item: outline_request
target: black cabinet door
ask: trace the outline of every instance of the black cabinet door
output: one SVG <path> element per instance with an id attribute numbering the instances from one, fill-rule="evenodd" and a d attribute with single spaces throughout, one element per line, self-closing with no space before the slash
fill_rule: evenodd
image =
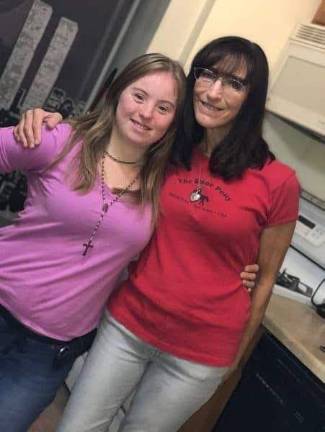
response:
<path id="1" fill-rule="evenodd" d="M 245 369 L 243 377 L 214 429 L 214 432 L 233 432 L 239 430 L 254 432 L 322 432 L 325 424 L 325 400 L 324 385 L 305 368 L 295 357 L 270 335 L 266 333 L 257 346 Z"/>

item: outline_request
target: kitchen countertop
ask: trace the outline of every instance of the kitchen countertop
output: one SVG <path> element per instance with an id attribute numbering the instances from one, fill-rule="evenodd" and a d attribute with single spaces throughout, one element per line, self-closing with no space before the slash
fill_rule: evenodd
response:
<path id="1" fill-rule="evenodd" d="M 263 323 L 266 328 L 285 346 L 310 370 L 325 384 L 325 353 L 319 349 L 319 345 L 325 345 L 325 319 L 321 317 L 309 306 L 279 295 L 273 294 L 270 301 Z"/>

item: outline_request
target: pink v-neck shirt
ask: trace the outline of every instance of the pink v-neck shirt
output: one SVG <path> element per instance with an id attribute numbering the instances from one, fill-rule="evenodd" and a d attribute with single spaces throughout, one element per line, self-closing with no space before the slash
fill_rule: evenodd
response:
<path id="1" fill-rule="evenodd" d="M 48 169 L 46 169 L 62 150 L 71 134 L 71 126 L 62 123 L 52 131 L 43 128 L 42 144 L 33 150 L 25 149 L 14 140 L 12 128 L 0 129 L 0 172 L 9 172 L 17 169 L 26 173 L 28 181 L 28 194 L 24 209 L 20 214 L 14 224 L 0 229 L 0 304 L 11 312 L 22 323 L 36 332 L 56 339 L 67 340 L 87 333 L 97 325 L 105 302 L 114 288 L 121 272 L 127 265 L 146 245 L 152 233 L 150 205 L 141 206 L 122 200 L 115 203 L 106 214 L 94 240 L 94 246 L 86 256 L 82 256 L 83 244 L 87 242 L 100 216 L 102 203 L 100 179 L 98 178 L 92 190 L 85 195 L 72 190 L 67 173 L 71 172 L 71 161 L 79 144 L 63 160 Z M 115 196 L 105 187 L 108 203 Z"/>

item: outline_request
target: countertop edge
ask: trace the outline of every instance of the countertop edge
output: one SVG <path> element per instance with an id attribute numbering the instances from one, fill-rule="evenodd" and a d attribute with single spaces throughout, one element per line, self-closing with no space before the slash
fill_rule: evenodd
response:
<path id="1" fill-rule="evenodd" d="M 325 354 L 319 348 L 320 345 L 325 345 L 325 320 L 320 317 L 311 307 L 288 298 L 276 295 L 272 295 L 271 300 L 265 315 L 263 322 L 264 327 L 268 330 L 287 348 L 318 378 L 325 384 Z"/>

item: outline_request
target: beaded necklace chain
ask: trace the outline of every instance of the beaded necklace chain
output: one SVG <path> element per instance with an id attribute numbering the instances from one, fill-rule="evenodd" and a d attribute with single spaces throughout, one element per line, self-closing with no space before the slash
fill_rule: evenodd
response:
<path id="1" fill-rule="evenodd" d="M 118 202 L 123 195 L 128 192 L 138 179 L 140 175 L 140 172 L 136 175 L 134 179 L 122 190 L 109 202 L 107 202 L 105 187 L 105 162 L 106 152 L 102 155 L 101 166 L 101 196 L 102 204 L 101 213 L 97 222 L 87 242 L 82 244 L 84 249 L 82 254 L 83 256 L 87 255 L 89 249 L 94 247 L 93 241 L 96 234 L 103 220 L 105 215 L 111 206 Z"/>

